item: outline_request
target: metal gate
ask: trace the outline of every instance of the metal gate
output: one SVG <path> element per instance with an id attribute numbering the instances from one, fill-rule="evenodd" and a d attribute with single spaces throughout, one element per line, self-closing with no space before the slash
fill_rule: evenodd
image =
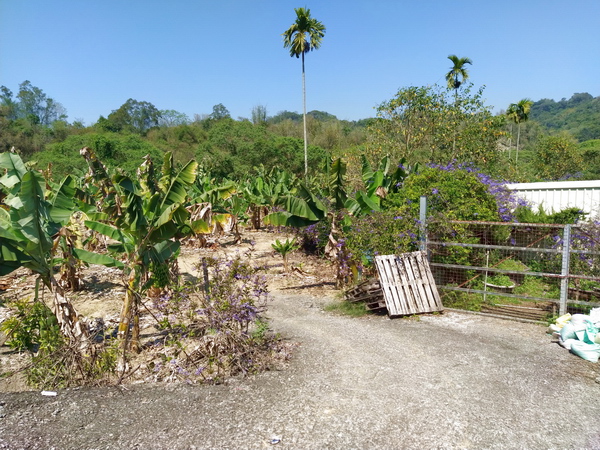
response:
<path id="1" fill-rule="evenodd" d="M 428 223 L 424 246 L 427 251 L 431 269 L 445 307 L 471 310 L 500 316 L 541 321 L 569 312 L 587 313 L 591 308 L 600 307 L 600 235 L 597 228 L 574 225 L 559 225 L 483 222 L 447 221 Z"/>

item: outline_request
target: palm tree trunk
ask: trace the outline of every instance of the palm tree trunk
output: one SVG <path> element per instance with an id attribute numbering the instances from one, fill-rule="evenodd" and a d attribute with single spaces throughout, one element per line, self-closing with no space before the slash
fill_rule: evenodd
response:
<path id="1" fill-rule="evenodd" d="M 520 140 L 520 122 L 518 125 L 518 130 L 516 148 L 516 152 L 515 165 L 517 165 L 518 161 L 519 144 Z"/>
<path id="2" fill-rule="evenodd" d="M 302 54 L 302 76 L 303 98 L 303 121 L 304 143 L 304 149 L 305 171 L 305 179 L 307 176 L 308 171 L 307 154 L 307 130 L 306 107 L 306 99 L 305 76 L 304 51 Z"/>
<path id="3" fill-rule="evenodd" d="M 453 158 L 455 157 L 456 151 L 455 152 L 456 144 L 456 127 L 454 128 L 453 139 Z M 458 107 L 458 88 L 455 88 L 455 109 L 459 108 Z"/>
<path id="4" fill-rule="evenodd" d="M 510 125 L 509 146 L 509 153 L 508 157 L 510 161 L 512 145 L 513 129 L 512 122 Z"/>

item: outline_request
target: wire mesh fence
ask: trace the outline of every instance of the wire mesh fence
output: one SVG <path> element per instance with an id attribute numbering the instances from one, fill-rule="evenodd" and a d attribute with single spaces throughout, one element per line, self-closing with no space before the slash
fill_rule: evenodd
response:
<path id="1" fill-rule="evenodd" d="M 427 226 L 426 246 L 432 271 L 445 307 L 477 311 L 494 315 L 539 321 L 547 320 L 565 313 L 587 313 L 592 308 L 600 306 L 600 234 L 597 226 L 559 225 L 482 222 L 447 221 L 431 221 Z"/>

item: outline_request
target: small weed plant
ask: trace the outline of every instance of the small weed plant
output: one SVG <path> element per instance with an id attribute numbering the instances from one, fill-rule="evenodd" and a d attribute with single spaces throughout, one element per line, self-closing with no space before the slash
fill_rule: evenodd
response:
<path id="1" fill-rule="evenodd" d="M 49 307 L 41 301 L 16 300 L 8 305 L 13 308 L 14 314 L 3 322 L 0 328 L 8 337 L 6 344 L 11 348 L 20 352 L 27 352 L 31 357 L 30 363 L 25 369 L 26 380 L 29 385 L 36 388 L 64 388 L 69 386 L 103 384 L 112 378 L 116 364 L 116 347 L 109 342 L 97 342 L 90 354 L 84 357 L 72 346 L 76 343 L 69 343 L 62 334 L 56 317 Z"/>

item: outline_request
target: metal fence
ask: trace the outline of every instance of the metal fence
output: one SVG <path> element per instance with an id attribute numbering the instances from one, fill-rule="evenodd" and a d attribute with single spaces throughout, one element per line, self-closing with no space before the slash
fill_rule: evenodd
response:
<path id="1" fill-rule="evenodd" d="M 447 221 L 428 223 L 425 245 L 430 261 L 430 266 L 440 293 L 444 307 L 471 310 L 498 316 L 540 321 L 567 313 L 587 313 L 592 308 L 600 306 L 600 237 L 597 231 L 586 226 L 479 222 Z"/>

